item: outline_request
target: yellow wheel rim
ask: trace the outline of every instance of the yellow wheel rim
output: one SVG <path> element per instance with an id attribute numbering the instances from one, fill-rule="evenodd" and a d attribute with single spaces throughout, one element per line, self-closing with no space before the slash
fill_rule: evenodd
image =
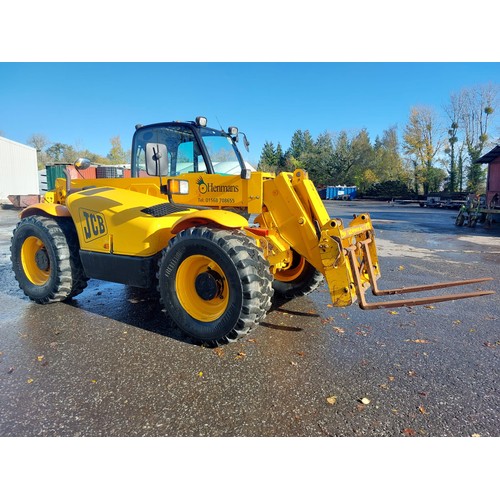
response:
<path id="1" fill-rule="evenodd" d="M 29 281 L 38 286 L 43 286 L 48 282 L 50 275 L 50 263 L 46 248 L 42 240 L 34 236 L 29 236 L 24 242 L 21 248 L 21 261 L 24 272 Z"/>
<path id="2" fill-rule="evenodd" d="M 290 282 L 300 277 L 306 265 L 306 261 L 302 256 L 298 263 L 293 267 L 283 270 L 277 271 L 275 275 L 275 279 L 279 281 L 286 282 Z"/>
<path id="3" fill-rule="evenodd" d="M 223 271 L 217 263 L 208 257 L 203 255 L 194 255 L 185 259 L 180 265 L 177 271 L 175 283 L 177 296 L 183 309 L 192 317 L 197 320 L 204 322 L 211 322 L 216 320 L 221 317 L 226 310 L 229 302 L 229 291 L 226 277 Z"/>

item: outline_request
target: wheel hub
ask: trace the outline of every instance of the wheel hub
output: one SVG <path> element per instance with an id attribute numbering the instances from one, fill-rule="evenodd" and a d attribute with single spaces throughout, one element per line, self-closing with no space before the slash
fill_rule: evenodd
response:
<path id="1" fill-rule="evenodd" d="M 217 297 L 221 297 L 222 293 L 223 281 L 221 276 L 216 272 L 210 269 L 209 270 L 200 274 L 196 277 L 195 284 L 195 289 L 199 297 L 206 301 L 210 301 Z"/>
<path id="2" fill-rule="evenodd" d="M 47 271 L 49 268 L 49 260 L 46 249 L 42 248 L 37 251 L 35 255 L 35 262 L 39 269 L 43 271 Z"/>

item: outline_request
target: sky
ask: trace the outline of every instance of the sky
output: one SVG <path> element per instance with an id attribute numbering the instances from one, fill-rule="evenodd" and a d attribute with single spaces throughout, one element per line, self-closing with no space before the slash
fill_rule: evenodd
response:
<path id="1" fill-rule="evenodd" d="M 366 128 L 372 140 L 395 124 L 401 134 L 407 121 L 411 107 L 417 105 L 433 106 L 441 113 L 452 93 L 477 84 L 500 83 L 500 63 L 432 63 L 268 62 L 207 62 L 97 63 L 75 62 L 16 63 L 4 62 L 0 64 L 0 130 L 6 138 L 23 143 L 34 133 L 44 134 L 51 142 L 59 142 L 104 155 L 111 149 L 110 138 L 119 135 L 124 149 L 129 149 L 135 125 L 175 120 L 192 120 L 199 115 L 206 116 L 210 127 L 227 129 L 231 124 L 245 132 L 250 142 L 250 152 L 243 155 L 253 164 L 257 163 L 265 141 L 279 143 L 286 151 L 295 130 L 309 130 L 315 139 L 321 132 L 356 131 Z"/>

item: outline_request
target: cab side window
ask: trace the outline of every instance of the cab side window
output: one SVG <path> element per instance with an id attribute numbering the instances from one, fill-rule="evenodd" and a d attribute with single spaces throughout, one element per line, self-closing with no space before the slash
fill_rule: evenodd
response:
<path id="1" fill-rule="evenodd" d="M 187 142 L 183 142 L 179 144 L 177 152 L 176 173 L 171 175 L 194 172 L 206 172 L 206 166 L 204 162 L 203 157 L 196 143 L 192 141 Z"/>

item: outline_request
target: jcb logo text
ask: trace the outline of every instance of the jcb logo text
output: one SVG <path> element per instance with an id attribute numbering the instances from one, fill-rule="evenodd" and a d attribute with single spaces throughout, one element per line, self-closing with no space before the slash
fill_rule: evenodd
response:
<path id="1" fill-rule="evenodd" d="M 99 213 L 88 210 L 80 209 L 80 213 L 83 233 L 84 238 L 87 242 L 107 234 L 107 229 L 104 217 Z"/>

